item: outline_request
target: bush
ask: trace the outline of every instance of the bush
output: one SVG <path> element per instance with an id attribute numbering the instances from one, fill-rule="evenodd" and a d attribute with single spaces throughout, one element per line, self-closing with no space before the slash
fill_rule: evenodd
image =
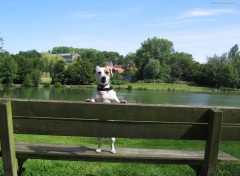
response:
<path id="1" fill-rule="evenodd" d="M 43 87 L 50 87 L 52 85 L 48 82 L 44 82 L 46 83 L 43 83 Z"/>
<path id="2" fill-rule="evenodd" d="M 22 84 L 23 87 L 32 87 L 33 86 L 33 82 L 31 76 L 32 75 L 27 74 L 24 79 L 23 83 Z"/>
<path id="3" fill-rule="evenodd" d="M 61 83 L 60 82 L 56 82 L 58 83 L 55 83 L 55 87 L 57 88 L 61 87 Z"/>
<path id="4" fill-rule="evenodd" d="M 133 86 L 132 88 L 132 85 L 128 85 L 127 90 L 132 90 Z"/>

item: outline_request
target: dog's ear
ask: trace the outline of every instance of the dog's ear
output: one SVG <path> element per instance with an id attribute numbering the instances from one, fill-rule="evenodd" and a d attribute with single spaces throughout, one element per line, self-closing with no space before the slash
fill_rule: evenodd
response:
<path id="1" fill-rule="evenodd" d="M 93 71 L 93 74 L 95 74 L 97 69 L 100 67 L 98 66 L 97 65 Z"/>

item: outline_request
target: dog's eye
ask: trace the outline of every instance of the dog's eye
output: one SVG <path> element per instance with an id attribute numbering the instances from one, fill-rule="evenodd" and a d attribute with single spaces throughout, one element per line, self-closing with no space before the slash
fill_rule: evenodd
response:
<path id="1" fill-rule="evenodd" d="M 100 70 L 98 73 L 99 74 L 101 74 Z"/>
<path id="2" fill-rule="evenodd" d="M 105 74 L 109 74 L 109 71 L 105 71 Z"/>

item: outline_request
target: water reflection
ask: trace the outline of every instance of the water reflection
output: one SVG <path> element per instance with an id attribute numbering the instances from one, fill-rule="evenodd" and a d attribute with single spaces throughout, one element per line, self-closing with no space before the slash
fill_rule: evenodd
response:
<path id="1" fill-rule="evenodd" d="M 126 99 L 130 103 L 136 103 L 159 104 L 169 104 L 182 105 L 205 106 L 231 106 L 240 107 L 240 94 L 234 93 L 192 93 L 170 92 L 153 91 L 121 90 L 116 90 L 119 99 Z M 59 100 L 68 100 L 81 101 L 85 101 L 85 99 L 91 98 L 93 93 L 96 89 L 75 89 L 53 88 L 3 88 L 0 92 L 0 97 L 18 98 L 31 99 Z"/>

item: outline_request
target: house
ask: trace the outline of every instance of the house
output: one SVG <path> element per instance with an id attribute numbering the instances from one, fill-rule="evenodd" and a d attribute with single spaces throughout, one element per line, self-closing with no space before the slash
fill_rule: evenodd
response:
<path id="1" fill-rule="evenodd" d="M 109 62 L 106 62 L 106 66 L 107 66 L 115 70 L 115 72 L 118 72 L 119 76 L 118 75 L 119 79 L 124 79 L 124 71 L 125 71 L 123 67 L 122 69 L 122 65 L 115 65 L 111 62 L 113 61 Z"/>
<path id="2" fill-rule="evenodd" d="M 76 58 L 81 55 L 77 54 L 79 53 L 71 52 L 73 53 L 64 53 L 59 55 L 62 57 L 63 57 L 67 64 L 71 64 L 75 58 Z"/>

